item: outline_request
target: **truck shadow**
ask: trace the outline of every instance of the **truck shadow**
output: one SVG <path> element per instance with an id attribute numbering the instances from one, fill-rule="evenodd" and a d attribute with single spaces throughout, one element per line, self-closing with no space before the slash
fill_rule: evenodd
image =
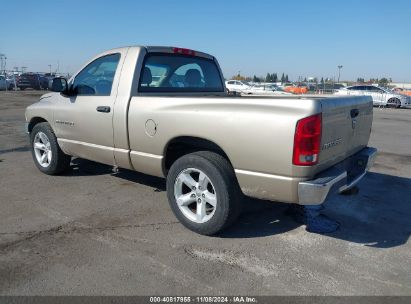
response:
<path id="1" fill-rule="evenodd" d="M 411 233 L 411 179 L 377 173 L 370 172 L 359 185 L 360 191 L 358 195 L 349 196 L 333 195 L 325 205 L 324 213 L 341 223 L 340 229 L 333 233 L 327 234 L 327 236 L 360 244 L 367 246 L 381 248 L 389 248 L 399 246 L 407 242 Z M 300 225 L 284 214 L 288 207 L 287 204 L 270 202 L 247 198 L 245 204 L 247 209 L 234 225 L 219 236 L 225 238 L 248 238 L 269 236 L 292 230 Z M 252 205 L 252 211 L 247 205 Z"/>
<path id="2" fill-rule="evenodd" d="M 369 172 L 359 185 L 360 191 L 357 195 L 348 196 L 334 195 L 325 204 L 324 213 L 341 223 L 340 229 L 333 233 L 327 234 L 327 236 L 360 244 L 367 246 L 381 248 L 389 248 L 399 246 L 407 242 L 411 233 L 411 179 L 379 173 Z M 302 226 L 284 213 L 290 205 L 285 203 L 277 203 L 246 197 L 244 201 L 244 209 L 242 214 L 232 226 L 217 236 L 223 238 L 251 238 L 271 236 L 293 230 Z M 121 170 L 117 173 L 113 173 L 112 167 L 81 159 L 74 159 L 72 163 L 72 170 L 70 174 L 74 176 L 100 175 L 107 174 L 124 180 L 128 182 L 141 184 L 153 188 L 153 191 L 162 192 L 166 190 L 165 179 L 151 176 L 127 170 Z"/>
<path id="3" fill-rule="evenodd" d="M 79 176 L 111 175 L 129 182 L 136 183 L 148 186 L 153 187 L 155 192 L 162 192 L 166 190 L 166 184 L 165 179 L 129 170 L 123 169 L 117 172 L 112 171 L 114 167 L 91 161 L 79 158 L 74 158 L 71 163 L 71 170 L 66 175 Z"/>

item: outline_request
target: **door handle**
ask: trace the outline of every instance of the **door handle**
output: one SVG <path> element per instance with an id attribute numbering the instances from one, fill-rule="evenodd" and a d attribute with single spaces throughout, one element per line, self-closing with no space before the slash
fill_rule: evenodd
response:
<path id="1" fill-rule="evenodd" d="M 359 110 L 357 109 L 352 109 L 350 112 L 351 118 L 354 118 L 358 116 L 359 114 Z"/>
<path id="2" fill-rule="evenodd" d="M 111 111 L 111 108 L 108 106 L 99 106 L 95 109 L 99 112 L 108 113 Z"/>

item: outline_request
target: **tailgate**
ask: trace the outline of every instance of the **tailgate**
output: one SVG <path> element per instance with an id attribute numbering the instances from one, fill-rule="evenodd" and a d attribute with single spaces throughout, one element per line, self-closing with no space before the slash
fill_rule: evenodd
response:
<path id="1" fill-rule="evenodd" d="M 372 98 L 369 96 L 352 96 L 348 97 L 328 98 L 321 100 L 322 106 L 322 130 L 321 151 L 319 157 L 318 169 L 321 170 L 341 161 L 357 152 L 367 146 L 371 132 L 373 107 Z"/>

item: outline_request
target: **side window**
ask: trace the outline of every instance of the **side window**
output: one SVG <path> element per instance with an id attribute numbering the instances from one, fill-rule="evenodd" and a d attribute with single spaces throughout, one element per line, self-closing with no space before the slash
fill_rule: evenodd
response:
<path id="1" fill-rule="evenodd" d="M 73 89 L 77 91 L 77 95 L 85 95 L 106 96 L 110 96 L 113 82 L 115 74 L 120 58 L 120 54 L 112 54 L 105 56 L 101 57 L 95 60 L 88 65 L 78 74 L 74 80 L 73 85 Z"/>
<path id="2" fill-rule="evenodd" d="M 375 86 L 371 87 L 370 86 L 370 91 L 372 91 L 378 93 L 383 93 L 383 90 Z"/>
<path id="3" fill-rule="evenodd" d="M 228 84 L 233 85 L 236 83 L 233 81 L 228 81 Z"/>
<path id="4" fill-rule="evenodd" d="M 139 92 L 223 92 L 224 89 L 218 68 L 213 60 L 200 57 L 176 54 L 159 54 L 155 53 L 147 55 L 145 59 L 143 68 L 141 74 L 139 85 Z"/>
<path id="5" fill-rule="evenodd" d="M 360 89 L 360 91 L 363 90 L 364 90 L 364 86 L 354 86 L 356 87 L 352 87 L 351 90 L 359 91 Z"/>

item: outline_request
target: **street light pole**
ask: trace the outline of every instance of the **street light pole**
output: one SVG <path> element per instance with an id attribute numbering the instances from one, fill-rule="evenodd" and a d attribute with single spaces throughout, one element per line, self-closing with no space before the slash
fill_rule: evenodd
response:
<path id="1" fill-rule="evenodd" d="M 340 76 L 341 70 L 343 67 L 343 65 L 339 65 L 337 66 L 338 70 L 338 84 L 340 81 Z"/>

